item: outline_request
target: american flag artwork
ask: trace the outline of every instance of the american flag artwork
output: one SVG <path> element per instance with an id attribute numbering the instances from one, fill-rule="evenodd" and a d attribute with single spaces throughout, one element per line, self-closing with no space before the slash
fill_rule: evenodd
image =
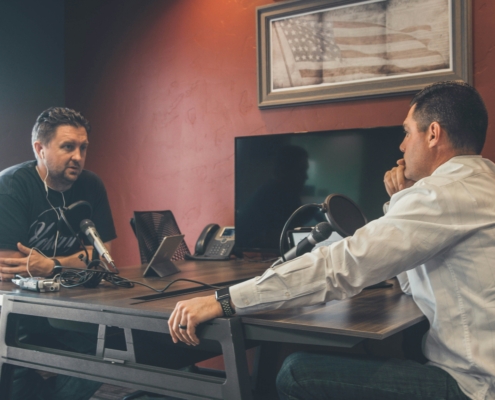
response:
<path id="1" fill-rule="evenodd" d="M 272 22 L 272 90 L 324 84 L 337 84 L 346 82 L 450 69 L 450 59 L 449 0 L 373 0 L 334 9 L 280 19 Z"/>

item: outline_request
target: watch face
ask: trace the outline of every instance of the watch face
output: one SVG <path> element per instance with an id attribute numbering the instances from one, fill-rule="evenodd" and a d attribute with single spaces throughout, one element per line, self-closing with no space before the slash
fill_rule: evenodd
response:
<path id="1" fill-rule="evenodd" d="M 230 298 L 229 288 L 227 287 L 228 288 L 223 288 L 218 290 L 215 292 L 216 300 L 218 300 L 218 301 L 226 298 Z"/>

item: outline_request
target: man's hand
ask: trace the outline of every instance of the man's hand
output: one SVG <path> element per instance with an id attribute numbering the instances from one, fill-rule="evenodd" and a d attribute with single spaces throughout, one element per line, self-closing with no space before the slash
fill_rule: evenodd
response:
<path id="1" fill-rule="evenodd" d="M 195 345 L 199 344 L 199 340 L 196 334 L 196 327 L 201 323 L 210 320 L 214 318 L 223 316 L 223 311 L 220 303 L 216 300 L 214 295 L 204 297 L 200 297 L 178 302 L 169 319 L 168 323 L 171 336 L 174 343 L 181 341 L 189 345 Z M 179 325 L 188 328 L 184 329 L 179 328 Z"/>
<path id="2" fill-rule="evenodd" d="M 405 162 L 403 158 L 397 161 L 398 166 L 393 168 L 385 173 L 384 180 L 385 187 L 389 196 L 391 196 L 396 193 L 406 188 L 408 188 L 414 185 L 415 181 L 407 179 L 404 174 L 405 166 Z"/>
<path id="3" fill-rule="evenodd" d="M 0 277 L 2 281 L 9 281 L 17 275 L 25 276 L 29 276 L 28 269 L 28 258 L 29 260 L 29 271 L 33 277 L 34 276 L 44 277 L 49 275 L 53 269 L 54 265 L 53 260 L 47 258 L 35 250 L 31 251 L 31 249 L 19 243 L 17 243 L 19 253 L 14 253 L 16 256 L 5 258 L 0 258 Z M 29 252 L 31 252 L 31 256 L 29 257 Z"/>

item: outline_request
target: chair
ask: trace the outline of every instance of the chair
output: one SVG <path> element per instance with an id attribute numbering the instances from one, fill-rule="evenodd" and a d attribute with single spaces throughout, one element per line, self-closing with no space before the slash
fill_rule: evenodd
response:
<path id="1" fill-rule="evenodd" d="M 181 232 L 171 211 L 167 210 L 164 211 L 135 211 L 133 217 L 130 222 L 138 241 L 140 253 L 141 262 L 145 264 L 149 263 L 159 246 L 165 236 L 179 235 Z M 171 258 L 172 261 L 183 260 L 186 254 L 191 254 L 185 241 L 183 240 Z"/>

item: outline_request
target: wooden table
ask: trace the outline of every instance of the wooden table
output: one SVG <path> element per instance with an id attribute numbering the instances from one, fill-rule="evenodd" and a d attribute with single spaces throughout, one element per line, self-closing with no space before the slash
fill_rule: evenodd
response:
<path id="1" fill-rule="evenodd" d="M 164 297 L 140 286 L 130 289 L 117 288 L 104 283 L 95 289 L 78 288 L 62 290 L 56 293 L 36 293 L 14 289 L 11 283 L 0 283 L 0 293 L 4 293 L 0 325 L 0 338 L 5 344 L 0 347 L 0 398 L 6 398 L 13 365 L 24 366 L 174 396 L 191 399 L 252 399 L 251 388 L 245 351 L 245 343 L 274 342 L 301 343 L 351 347 L 366 338 L 383 339 L 425 319 L 411 298 L 402 294 L 396 282 L 392 288 L 368 290 L 349 300 L 296 309 L 275 311 L 245 317 L 219 318 L 204 324 L 199 331 L 201 345 L 183 351 L 217 351 L 224 355 L 226 378 L 204 375 L 137 362 L 132 331 L 138 330 L 168 336 L 167 320 L 178 300 L 211 294 L 213 290 L 190 293 L 183 293 L 196 286 L 188 282 L 180 282 L 172 286 L 176 296 Z M 78 323 L 90 323 L 97 327 L 97 351 L 93 356 L 23 343 L 17 336 L 16 321 L 25 316 L 36 316 Z M 193 279 L 220 286 L 227 285 L 259 275 L 267 268 L 268 264 L 237 261 L 221 262 L 201 262 L 185 261 L 176 263 L 182 272 L 166 278 L 141 278 L 143 267 L 121 268 L 121 275 L 160 288 L 173 279 L 182 278 Z M 125 335 L 126 349 L 120 350 L 108 347 L 106 333 L 110 326 L 122 328 Z"/>

